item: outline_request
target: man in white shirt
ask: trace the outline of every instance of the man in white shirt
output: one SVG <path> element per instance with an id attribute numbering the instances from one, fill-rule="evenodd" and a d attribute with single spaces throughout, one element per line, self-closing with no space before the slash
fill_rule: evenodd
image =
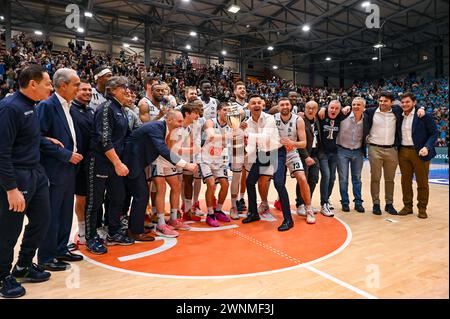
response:
<path id="1" fill-rule="evenodd" d="M 63 271 L 69 269 L 70 265 L 66 262 L 81 261 L 83 257 L 69 252 L 67 248 L 72 224 L 77 164 L 84 158 L 77 150 L 77 129 L 74 125 L 69 106 L 70 102 L 75 98 L 80 84 L 80 80 L 75 71 L 67 68 L 61 68 L 54 74 L 53 81 L 56 89 L 54 94 L 47 100 L 41 102 L 37 107 L 37 111 L 40 122 L 41 135 L 59 140 L 65 147 L 59 147 L 55 146 L 49 147 L 41 142 L 41 161 L 46 171 L 50 185 L 51 221 L 47 234 L 38 252 L 38 262 L 44 269 L 52 271 Z"/>
<path id="2" fill-rule="evenodd" d="M 389 92 L 381 92 L 379 99 L 379 108 L 366 109 L 364 115 L 363 123 L 364 136 L 363 140 L 369 144 L 368 151 L 368 156 L 371 168 L 371 194 L 373 202 L 373 214 L 377 215 L 381 215 L 380 200 L 379 196 L 380 190 L 380 183 L 382 172 L 383 172 L 385 183 L 385 200 L 386 202 L 385 211 L 392 215 L 399 215 L 393 206 L 394 192 L 394 184 L 395 174 L 398 164 L 398 153 L 397 149 L 400 145 L 401 137 L 402 108 L 393 105 L 394 99 L 393 93 Z M 425 114 L 424 110 L 419 110 L 418 116 L 421 117 Z"/>
<path id="3" fill-rule="evenodd" d="M 201 96 L 201 100 L 203 104 L 203 116 L 206 120 L 214 118 L 218 117 L 217 116 L 217 108 L 219 104 L 218 100 L 212 97 L 211 98 L 212 92 L 212 86 L 210 81 L 208 80 L 204 80 L 200 82 Z"/>
<path id="4" fill-rule="evenodd" d="M 246 163 L 246 170 L 248 173 L 247 181 L 248 205 L 249 203 L 247 216 L 242 223 L 248 223 L 260 220 L 257 208 L 256 183 L 259 181 L 261 186 L 260 192 L 266 194 L 270 185 L 270 181 L 277 167 L 278 155 L 276 150 L 280 147 L 279 136 L 278 130 L 273 116 L 262 112 L 264 104 L 262 98 L 258 95 L 252 95 L 249 99 L 249 103 L 248 107 L 251 112 L 251 117 L 245 122 L 247 127 L 240 126 L 245 129 L 245 140 L 248 159 L 248 163 Z"/>

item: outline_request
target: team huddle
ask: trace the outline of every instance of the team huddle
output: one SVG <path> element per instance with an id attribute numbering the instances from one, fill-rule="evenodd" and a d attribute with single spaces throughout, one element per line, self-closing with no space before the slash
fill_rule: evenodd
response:
<path id="1" fill-rule="evenodd" d="M 145 80 L 145 96 L 135 105 L 138 88 L 128 84 L 127 78 L 113 75 L 107 67 L 95 70 L 96 87 L 80 79 L 74 70 L 65 68 L 58 69 L 52 79 L 40 66 L 32 65 L 22 71 L 19 77 L 20 91 L 0 101 L 0 196 L 0 295 L 6 297 L 21 297 L 26 291 L 15 279 L 25 282 L 41 282 L 50 279 L 50 271 L 63 271 L 84 257 L 72 252 L 83 244 L 90 253 L 100 255 L 108 252 L 108 246 L 133 244 L 137 241 L 149 242 L 155 240 L 155 235 L 173 238 L 190 229 L 190 222 L 204 222 L 210 227 L 218 227 L 239 218 L 245 224 L 264 219 L 273 221 L 268 202 L 268 193 L 272 179 L 279 198 L 274 206 L 283 212 L 283 220 L 277 231 L 287 231 L 294 226 L 289 195 L 286 188 L 286 176 L 296 181 L 296 212 L 309 224 L 316 223 L 315 213 L 319 212 L 328 218 L 334 216 L 330 198 L 338 171 L 342 210 L 349 213 L 348 176 L 350 171 L 356 212 L 365 212 L 361 192 L 361 172 L 367 147 L 371 171 L 371 192 L 374 214 L 381 215 L 379 189 L 382 170 L 385 178 L 385 211 L 393 215 L 413 214 L 412 180 L 414 173 L 418 184 L 419 218 L 427 218 L 429 160 L 435 155 L 434 145 L 438 134 L 434 120 L 416 105 L 415 95 L 406 92 L 401 99 L 401 107 L 393 105 L 394 97 L 390 92 L 380 93 L 379 107 L 365 110 L 365 100 L 359 96 L 343 108 L 339 100 L 334 100 L 321 110 L 314 99 L 301 106 L 297 104 L 297 92 L 279 98 L 277 105 L 267 111 L 264 98 L 247 93 L 245 82 L 234 83 L 234 102 L 220 102 L 212 96 L 212 84 L 206 79 L 195 86 L 185 88 L 185 102 L 178 106 L 167 85 L 154 76 Z M 393 191 L 395 171 L 399 163 L 402 173 L 403 209 L 398 213 L 393 206 Z M 11 272 L 14 248 L 21 233 L 24 217 L 23 212 L 30 219 L 24 235 L 18 262 Z M 311 207 L 311 199 L 320 173 L 320 211 Z M 78 221 L 77 241 L 69 246 L 74 206 Z M 170 189 L 169 200 L 170 210 L 167 219 L 165 202 L 167 185 Z M 199 198 L 203 188 L 206 210 L 201 208 Z M 228 197 L 232 202 L 229 213 L 223 210 Z M 38 265 L 31 263 L 37 250 Z"/>

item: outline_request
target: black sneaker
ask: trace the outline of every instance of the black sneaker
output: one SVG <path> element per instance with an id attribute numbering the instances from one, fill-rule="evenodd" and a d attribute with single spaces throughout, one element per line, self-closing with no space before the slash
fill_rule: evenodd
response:
<path id="1" fill-rule="evenodd" d="M 111 236 L 108 234 L 106 241 L 106 245 L 108 246 L 112 246 L 117 245 L 126 246 L 134 244 L 135 242 L 133 239 L 121 233 L 117 233 L 112 236 Z"/>
<path id="2" fill-rule="evenodd" d="M 17 282 L 15 278 L 10 275 L 8 276 L 2 280 L 0 280 L 0 297 L 7 298 L 18 298 L 24 296 L 26 293 L 26 291 L 19 282 Z"/>
<path id="3" fill-rule="evenodd" d="M 241 198 L 241 199 L 237 201 L 237 210 L 240 212 L 245 211 L 247 210 L 247 206 L 246 206 L 244 198 Z"/>
<path id="4" fill-rule="evenodd" d="M 392 215 L 398 215 L 398 213 L 395 209 L 392 204 L 386 204 L 385 209 L 385 211 Z"/>
<path id="5" fill-rule="evenodd" d="M 37 283 L 44 282 L 49 280 L 51 276 L 51 272 L 44 271 L 44 269 L 37 265 L 33 263 L 32 264 L 32 265 L 21 270 L 18 270 L 18 265 L 15 265 L 15 266 L 12 271 L 12 275 L 18 282 L 23 283 Z"/>
<path id="6" fill-rule="evenodd" d="M 342 211 L 345 212 L 350 212 L 350 209 L 349 204 L 342 204 Z"/>
<path id="7" fill-rule="evenodd" d="M 379 204 L 374 204 L 373 207 L 373 214 L 376 215 L 382 215 L 381 209 Z"/>
<path id="8" fill-rule="evenodd" d="M 104 246 L 103 241 L 100 237 L 94 237 L 96 238 L 89 239 L 86 243 L 86 249 L 93 254 L 98 255 L 106 254 L 107 252 L 107 248 Z"/>
<path id="9" fill-rule="evenodd" d="M 364 213 L 365 211 L 364 207 L 360 204 L 356 204 L 355 206 L 355 210 L 360 213 Z"/>

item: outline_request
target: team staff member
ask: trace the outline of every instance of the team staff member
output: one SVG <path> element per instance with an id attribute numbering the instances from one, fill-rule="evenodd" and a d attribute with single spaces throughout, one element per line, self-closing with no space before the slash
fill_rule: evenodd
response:
<path id="1" fill-rule="evenodd" d="M 437 129 L 435 121 L 429 113 L 419 119 L 415 111 L 416 103 L 416 97 L 410 91 L 402 95 L 401 102 L 401 107 L 403 110 L 403 116 L 401 130 L 402 141 L 399 151 L 399 164 L 402 175 L 401 180 L 402 187 L 404 208 L 399 213 L 399 215 L 407 215 L 413 213 L 413 191 L 412 187 L 414 175 L 417 183 L 418 217 L 424 219 L 428 217 L 426 212 L 429 196 L 429 187 L 428 183 L 429 169 L 431 159 L 436 156 L 436 152 L 434 148 L 439 133 Z"/>
<path id="2" fill-rule="evenodd" d="M 34 282 L 41 282 L 50 279 L 50 273 L 41 270 L 32 261 L 36 251 L 45 237 L 50 221 L 50 205 L 48 179 L 40 163 L 40 127 L 38 117 L 34 109 L 37 101 L 46 99 L 51 92 L 52 88 L 50 77 L 41 66 L 31 65 L 20 73 L 18 80 L 20 90 L 0 102 L 0 247 L 0 297 L 13 298 L 24 296 L 26 290 L 15 280 Z M 14 256 L 14 249 L 22 229 L 25 214 L 29 221 L 24 233 L 17 263 L 11 275 L 10 273 Z"/>
<path id="3" fill-rule="evenodd" d="M 106 241 L 106 245 L 131 245 L 135 241 L 121 232 L 120 218 L 122 214 L 122 208 L 125 196 L 124 182 L 123 177 L 129 174 L 128 168 L 122 161 L 125 139 L 129 132 L 128 120 L 124 109 L 129 93 L 128 82 L 125 77 L 111 77 L 106 84 L 107 101 L 100 106 L 95 113 L 94 120 L 95 131 L 91 141 L 91 152 L 89 156 L 87 201 L 86 206 L 86 247 L 92 254 L 104 254 L 108 252 L 96 232 L 98 210 L 102 203 L 105 190 L 109 193 L 108 235 Z"/>
<path id="4" fill-rule="evenodd" d="M 197 170 L 197 164 L 189 163 L 183 160 L 176 154 L 171 152 L 167 145 L 167 141 L 172 131 L 183 126 L 183 114 L 178 110 L 172 110 L 168 112 L 164 121 L 155 121 L 145 124 L 137 130 L 133 131 L 129 139 L 126 144 L 124 155 L 124 162 L 130 169 L 130 174 L 126 177 L 126 182 L 133 198 L 130 215 L 129 228 L 130 236 L 137 240 L 151 241 L 155 239 L 149 235 L 144 235 L 144 224 L 146 209 L 149 197 L 149 191 L 146 186 L 145 168 L 156 160 L 160 156 L 176 166 L 195 173 Z"/>
<path id="5" fill-rule="evenodd" d="M 61 68 L 56 71 L 53 77 L 54 85 L 56 89 L 54 94 L 37 106 L 37 111 L 40 122 L 41 136 L 41 162 L 45 169 L 50 182 L 51 222 L 45 239 L 38 252 L 38 263 L 47 270 L 56 271 L 63 271 L 71 267 L 67 262 L 81 261 L 83 257 L 70 252 L 67 247 L 72 226 L 75 185 L 77 166 L 84 157 L 78 151 L 80 143 L 80 135 L 70 113 L 70 103 L 75 98 L 80 84 L 80 80 L 75 71 L 67 68 Z M 50 137 L 59 140 L 64 146 L 63 148 L 52 143 L 44 137 Z"/>
<path id="6" fill-rule="evenodd" d="M 89 82 L 85 80 L 81 80 L 77 95 L 72 102 L 70 111 L 74 122 L 78 128 L 81 142 L 79 146 L 79 152 L 84 158 L 80 165 L 76 176 L 75 197 L 75 212 L 77 216 L 78 224 L 78 236 L 77 245 L 85 245 L 85 210 L 87 190 L 87 164 L 86 159 L 88 156 L 90 140 L 94 130 L 94 110 L 89 105 L 92 95 L 92 88 Z"/>

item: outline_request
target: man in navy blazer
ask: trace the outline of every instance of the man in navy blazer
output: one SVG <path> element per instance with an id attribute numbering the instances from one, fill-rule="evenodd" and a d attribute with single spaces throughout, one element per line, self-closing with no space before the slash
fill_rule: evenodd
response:
<path id="1" fill-rule="evenodd" d="M 407 92 L 402 96 L 401 105 L 403 112 L 401 124 L 401 145 L 399 151 L 399 164 L 402 175 L 401 179 L 404 208 L 398 213 L 401 215 L 413 214 L 413 191 L 412 187 L 414 174 L 417 182 L 418 217 L 423 219 L 428 217 L 426 210 L 429 197 L 429 187 L 428 180 L 430 161 L 437 155 L 434 146 L 438 138 L 439 133 L 434 119 L 431 114 L 427 114 L 423 117 L 419 118 L 415 110 L 416 104 L 416 97 L 412 92 Z"/>
<path id="2" fill-rule="evenodd" d="M 127 177 L 126 182 L 130 190 L 133 200 L 130 214 L 129 229 L 129 236 L 137 240 L 151 241 L 155 239 L 149 236 L 144 236 L 144 222 L 146 209 L 149 198 L 149 194 L 144 169 L 156 160 L 158 156 L 161 156 L 173 164 L 193 172 L 197 171 L 197 164 L 188 163 L 182 159 L 176 154 L 171 152 L 167 145 L 172 131 L 183 126 L 183 114 L 178 110 L 173 110 L 168 112 L 164 121 L 154 121 L 144 125 L 133 132 L 126 144 L 124 155 L 124 162 L 129 169 L 129 173 Z"/>
<path id="3" fill-rule="evenodd" d="M 70 103 L 76 95 L 80 82 L 79 78 L 74 70 L 61 67 L 54 75 L 53 80 L 56 92 L 37 106 L 37 110 L 41 131 L 41 162 L 46 171 L 50 184 L 51 219 L 49 229 L 43 243 L 38 251 L 38 262 L 44 269 L 52 271 L 62 271 L 67 269 L 71 266 L 65 261 L 77 261 L 82 260 L 82 256 L 73 254 L 68 251 L 67 247 L 72 225 L 75 184 L 77 165 L 83 158 L 77 151 L 80 142 L 77 138 L 77 129 L 70 114 Z M 46 137 L 56 139 L 62 143 L 63 147 L 50 142 Z"/>

